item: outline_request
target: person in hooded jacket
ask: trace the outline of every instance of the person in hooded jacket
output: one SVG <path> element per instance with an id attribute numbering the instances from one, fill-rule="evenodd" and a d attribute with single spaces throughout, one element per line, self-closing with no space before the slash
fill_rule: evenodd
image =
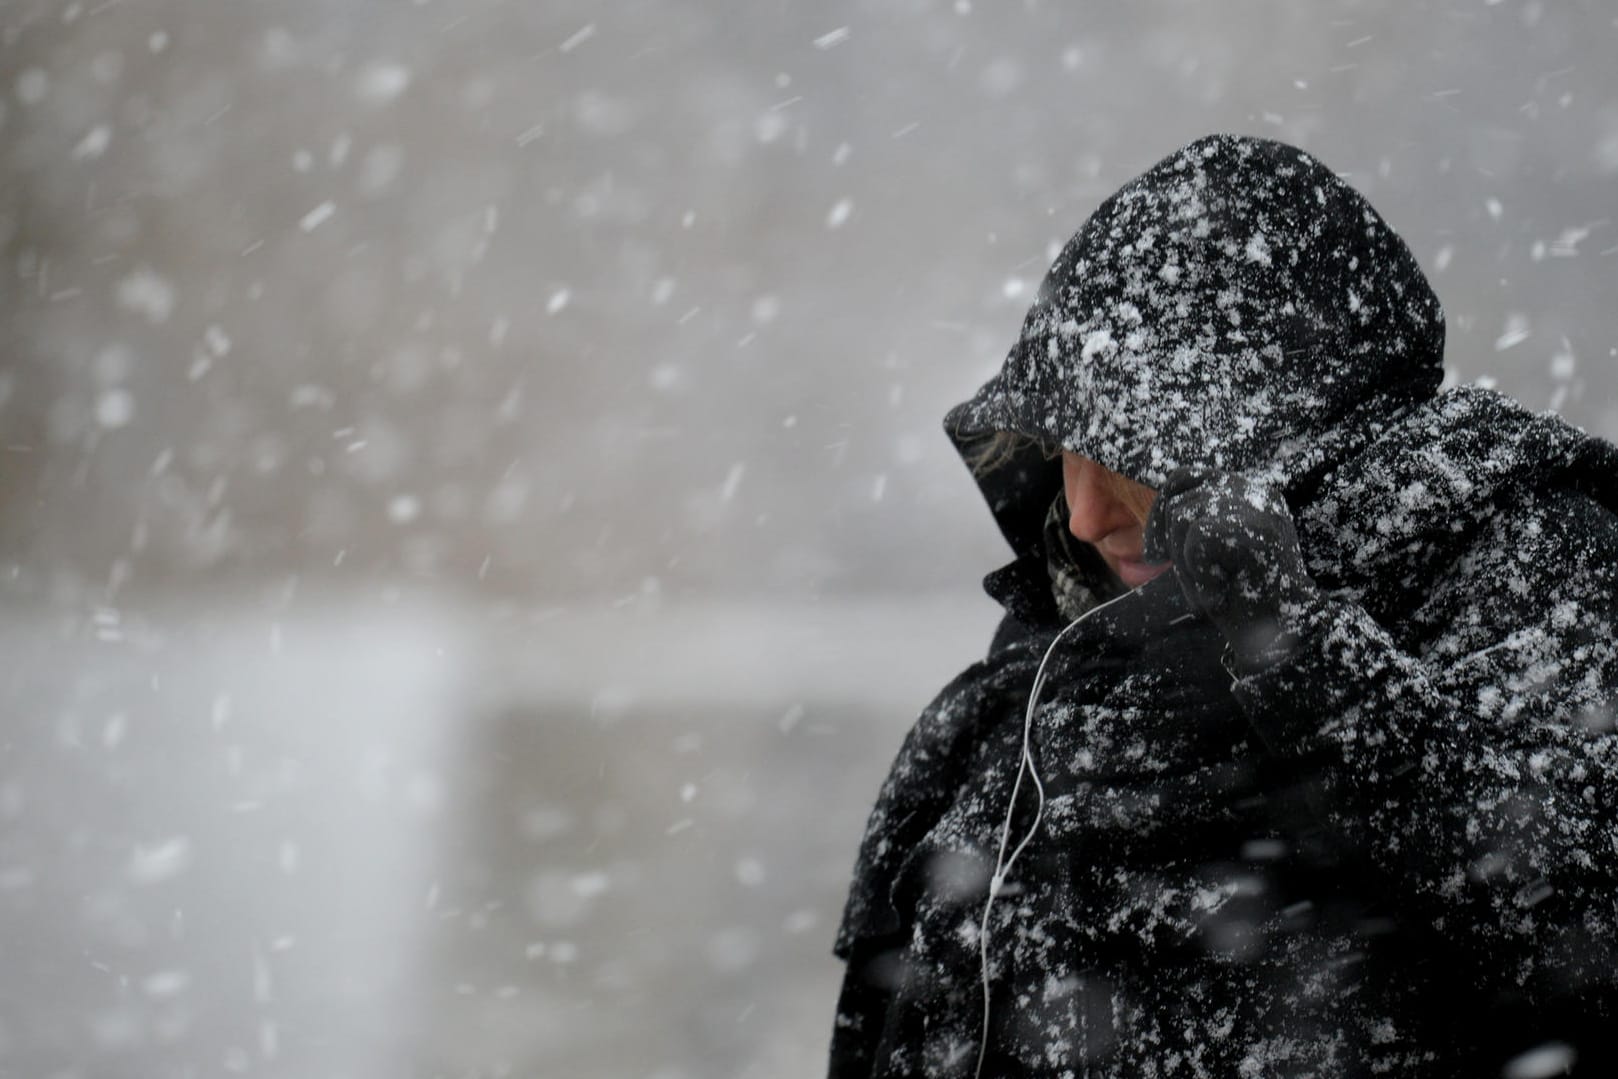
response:
<path id="1" fill-rule="evenodd" d="M 1442 309 L 1405 244 L 1359 194 L 1308 153 L 1270 140 L 1212 135 L 1169 156 L 1106 200 L 1058 255 L 1001 370 L 944 421 L 1016 557 L 983 583 L 1007 611 L 987 653 L 941 691 L 908 734 L 869 820 L 835 947 L 847 964 L 831 1048 L 831 1076 L 1274 1077 L 1618 1076 L 1618 449 L 1478 386 L 1442 389 Z"/>

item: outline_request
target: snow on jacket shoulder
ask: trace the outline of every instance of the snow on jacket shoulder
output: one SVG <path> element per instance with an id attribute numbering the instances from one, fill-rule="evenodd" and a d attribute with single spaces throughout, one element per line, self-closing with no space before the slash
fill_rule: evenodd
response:
<path id="1" fill-rule="evenodd" d="M 1405 646 L 1356 603 L 1324 599 L 1300 619 L 1298 644 L 1282 660 L 1235 683 L 1234 694 L 1273 752 L 1310 761 L 1321 778 L 1318 807 L 1329 825 L 1371 856 L 1401 898 L 1476 962 L 1481 973 L 1541 997 L 1585 989 L 1618 975 L 1618 738 L 1613 729 L 1618 690 L 1618 515 L 1577 490 L 1523 493 L 1500 504 L 1463 553 L 1422 587 L 1425 598 L 1404 623 Z"/>

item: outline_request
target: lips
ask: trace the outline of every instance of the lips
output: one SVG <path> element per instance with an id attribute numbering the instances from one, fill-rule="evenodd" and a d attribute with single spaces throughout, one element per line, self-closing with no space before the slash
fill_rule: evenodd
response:
<path id="1" fill-rule="evenodd" d="M 1117 530 L 1102 538 L 1094 547 L 1127 588 L 1134 589 L 1157 577 L 1170 568 L 1170 563 L 1149 563 L 1143 559 L 1144 531 L 1142 527 L 1136 526 Z"/>
<path id="2" fill-rule="evenodd" d="M 1127 587 L 1132 588 L 1139 587 L 1170 569 L 1171 563 L 1149 563 L 1133 559 L 1118 559 L 1115 565 L 1115 571 Z"/>

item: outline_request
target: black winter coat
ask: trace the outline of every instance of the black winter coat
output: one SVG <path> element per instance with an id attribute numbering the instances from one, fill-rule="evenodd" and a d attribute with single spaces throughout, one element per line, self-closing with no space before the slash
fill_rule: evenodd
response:
<path id="1" fill-rule="evenodd" d="M 926 708 L 901 749 L 868 824 L 835 950 L 848 964 L 832 1046 L 832 1076 L 972 1076 L 986 1047 L 983 1075 L 1281 1077 L 1618 1075 L 1618 449 L 1477 387 L 1440 391 L 1443 314 L 1404 244 L 1354 191 L 1307 154 L 1273 142 L 1214 136 L 1164 160 L 1103 204 L 1058 257 L 1002 371 L 945 420 L 963 455 L 988 433 L 1008 430 L 1082 454 L 1152 487 L 1184 465 L 1245 472 L 1283 486 L 1317 591 L 1290 651 L 1258 670 L 1233 669 L 1220 631 L 1191 613 L 1171 572 L 1067 631 L 1051 654 L 1029 738 L 1045 800 L 1038 827 L 984 921 L 989 884 L 1022 752 L 1025 708 L 1042 655 L 1073 615 L 1122 590 L 1091 552 L 1064 536 L 1060 466 L 1033 446 L 978 481 L 1016 557 L 984 583 L 1008 611 L 985 659 L 964 671 Z M 1014 835 L 1030 824 L 1035 804 L 1023 788 Z"/>

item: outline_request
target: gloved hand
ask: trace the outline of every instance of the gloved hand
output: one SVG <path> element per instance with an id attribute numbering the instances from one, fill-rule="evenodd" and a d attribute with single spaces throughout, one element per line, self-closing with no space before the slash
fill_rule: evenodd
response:
<path id="1" fill-rule="evenodd" d="M 1306 571 L 1293 519 L 1279 491 L 1239 474 L 1181 468 L 1171 475 L 1155 498 L 1146 527 L 1144 555 L 1149 562 L 1170 561 L 1190 605 L 1219 627 L 1235 653 L 1238 668 L 1249 671 L 1265 666 L 1289 645 L 1288 622 L 1319 590 Z"/>

